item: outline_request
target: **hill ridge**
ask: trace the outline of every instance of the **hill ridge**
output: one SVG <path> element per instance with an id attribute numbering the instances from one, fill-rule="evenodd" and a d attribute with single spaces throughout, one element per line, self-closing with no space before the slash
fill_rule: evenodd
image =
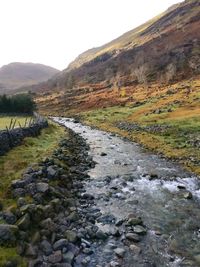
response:
<path id="1" fill-rule="evenodd" d="M 10 92 L 13 90 L 23 86 L 28 86 L 39 83 L 40 82 L 46 81 L 53 76 L 58 73 L 60 71 L 56 69 L 49 66 L 38 63 L 34 63 L 28 62 L 27 63 L 21 62 L 13 62 L 6 65 L 3 65 L 0 69 L 0 93 L 4 92 L 5 93 Z"/>

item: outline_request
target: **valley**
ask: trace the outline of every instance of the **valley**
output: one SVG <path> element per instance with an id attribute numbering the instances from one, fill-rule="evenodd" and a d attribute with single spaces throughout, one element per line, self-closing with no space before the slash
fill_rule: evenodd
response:
<path id="1" fill-rule="evenodd" d="M 185 0 L 170 7 L 150 20 L 103 45 L 89 49 L 82 53 L 62 71 L 42 64 L 14 62 L 0 68 L 0 267 L 200 267 L 200 179 L 200 0 Z M 62 37 L 68 36 L 69 29 L 63 30 L 61 22 L 57 28 L 54 20 L 55 25 L 49 29 L 45 23 L 44 34 L 46 39 L 50 34 L 52 44 L 64 45 L 57 35 L 62 30 Z M 79 42 L 83 41 L 84 32 L 75 31 L 70 23 L 70 28 L 79 38 Z M 47 57 L 56 59 L 57 55 L 51 52 Z M 42 40 L 38 39 L 37 45 L 42 47 Z"/>

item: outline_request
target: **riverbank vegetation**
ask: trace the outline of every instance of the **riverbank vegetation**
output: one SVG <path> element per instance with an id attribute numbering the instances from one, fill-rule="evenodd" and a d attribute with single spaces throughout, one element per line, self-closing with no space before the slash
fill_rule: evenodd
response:
<path id="1" fill-rule="evenodd" d="M 36 138 L 32 137 L 25 138 L 22 145 L 18 146 L 19 147 L 14 148 L 5 155 L 0 157 L 0 199 L 9 204 L 10 200 L 9 195 L 9 187 L 12 180 L 19 179 L 24 170 L 31 164 L 33 165 L 44 158 L 49 156 L 56 147 L 59 142 L 59 140 L 63 137 L 65 133 L 63 128 L 53 123 L 49 123 L 49 127 L 42 130 L 41 135 Z"/>
<path id="2" fill-rule="evenodd" d="M 176 160 L 184 165 L 188 169 L 198 174 L 200 174 L 200 104 L 200 86 L 198 81 L 196 81 L 187 86 L 176 84 L 169 89 L 163 92 L 163 94 L 151 96 L 147 99 L 134 102 L 128 102 L 122 106 L 116 106 L 97 109 L 79 113 L 81 120 L 90 125 L 95 126 L 104 130 L 115 132 L 127 137 L 131 140 L 138 142 L 146 148 L 163 155 L 171 159 Z M 140 98 L 138 94 L 138 99 Z"/>

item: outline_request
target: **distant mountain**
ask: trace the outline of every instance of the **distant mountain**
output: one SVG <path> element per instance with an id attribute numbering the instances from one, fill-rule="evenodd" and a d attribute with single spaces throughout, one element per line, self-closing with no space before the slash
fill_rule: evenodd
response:
<path id="1" fill-rule="evenodd" d="M 23 87 L 33 85 L 41 82 L 46 81 L 53 76 L 59 73 L 59 70 L 56 69 L 45 65 L 40 64 L 28 63 L 24 63 L 14 62 L 16 63 L 11 63 L 0 68 L 0 93 L 3 93 L 10 92 L 20 87 Z"/>

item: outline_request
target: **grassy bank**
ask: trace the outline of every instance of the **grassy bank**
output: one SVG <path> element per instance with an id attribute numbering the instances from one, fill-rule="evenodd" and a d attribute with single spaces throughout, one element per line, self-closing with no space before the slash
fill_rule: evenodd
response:
<path id="1" fill-rule="evenodd" d="M 16 205 L 15 200 L 11 196 L 9 190 L 10 185 L 12 181 L 16 179 L 20 179 L 21 175 L 26 168 L 31 165 L 34 167 L 34 163 L 38 162 L 46 157 L 50 156 L 60 140 L 65 135 L 64 129 L 56 124 L 50 123 L 49 127 L 42 130 L 41 135 L 36 138 L 32 138 L 32 137 L 24 139 L 23 144 L 13 149 L 4 156 L 0 157 L 0 201 L 4 206 L 4 210 L 12 210 Z M 4 266 L 4 263 L 11 259 L 18 262 L 18 266 L 27 266 L 25 262 L 17 253 L 15 248 L 10 248 L 0 247 L 0 266 Z"/>
<path id="2" fill-rule="evenodd" d="M 9 201 L 8 196 L 8 189 L 10 184 L 12 180 L 19 179 L 24 170 L 31 164 L 33 165 L 44 158 L 49 156 L 55 148 L 61 138 L 64 134 L 64 129 L 54 124 L 50 123 L 49 127 L 42 130 L 41 135 L 35 138 L 31 137 L 25 138 L 22 145 L 18 146 L 19 147 L 14 148 L 10 151 L 4 156 L 0 157 L 0 199 L 5 199 L 7 203 Z"/>
<path id="3" fill-rule="evenodd" d="M 148 98 L 147 100 L 134 103 L 128 103 L 124 106 L 116 106 L 79 113 L 83 121 L 88 124 L 102 129 L 107 131 L 111 131 L 127 137 L 131 140 L 136 141 L 143 145 L 145 147 L 157 153 L 162 154 L 171 159 L 177 160 L 181 163 L 188 169 L 200 175 L 200 92 L 200 87 L 196 86 L 189 94 L 187 92 L 188 88 L 179 90 L 175 88 L 171 91 L 166 92 L 162 95 Z M 138 126 L 127 130 L 117 126 L 121 122 L 124 124 Z"/>

